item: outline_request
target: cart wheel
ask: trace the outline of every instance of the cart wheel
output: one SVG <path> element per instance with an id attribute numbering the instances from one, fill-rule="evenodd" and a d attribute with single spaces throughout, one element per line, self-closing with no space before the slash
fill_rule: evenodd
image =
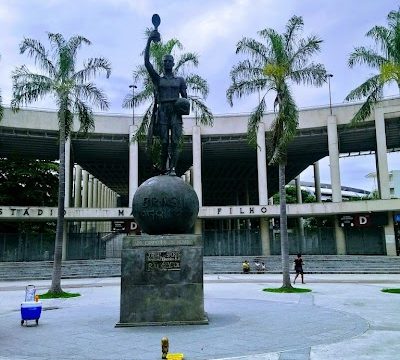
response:
<path id="1" fill-rule="evenodd" d="M 39 321 L 39 319 L 36 319 L 36 325 L 38 325 Z"/>
<path id="2" fill-rule="evenodd" d="M 24 322 L 24 320 L 21 320 L 21 326 L 23 326 Z"/>

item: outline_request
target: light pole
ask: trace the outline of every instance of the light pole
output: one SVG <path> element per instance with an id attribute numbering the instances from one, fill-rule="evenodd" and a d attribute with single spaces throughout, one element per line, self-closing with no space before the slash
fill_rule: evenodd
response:
<path id="1" fill-rule="evenodd" d="M 328 81 L 329 97 L 329 101 L 330 115 L 332 115 L 332 108 L 331 95 L 330 78 L 333 77 L 333 74 L 329 74 L 331 73 L 327 74 L 326 73 L 327 83 Z"/>
<path id="2" fill-rule="evenodd" d="M 129 85 L 129 88 L 132 88 L 132 124 L 133 126 L 135 122 L 134 117 L 134 89 L 138 87 L 137 86 L 133 84 Z"/>

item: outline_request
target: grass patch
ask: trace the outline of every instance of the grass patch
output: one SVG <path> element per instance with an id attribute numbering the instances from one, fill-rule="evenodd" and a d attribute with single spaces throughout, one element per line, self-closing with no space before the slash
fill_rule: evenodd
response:
<path id="1" fill-rule="evenodd" d="M 63 298 L 69 298 L 81 296 L 79 293 L 72 293 L 64 292 L 58 293 L 60 292 L 54 292 L 48 291 L 48 292 L 43 294 L 39 294 L 39 299 L 44 299 Z"/>
<path id="2" fill-rule="evenodd" d="M 383 289 L 380 291 L 387 293 L 389 293 L 400 294 L 400 288 L 389 288 L 387 289 Z"/>
<path id="3" fill-rule="evenodd" d="M 283 287 L 279 288 L 266 288 L 262 290 L 266 292 L 281 293 L 302 293 L 309 292 L 313 291 L 311 289 L 303 288 L 298 288 L 292 287 L 290 288 Z"/>

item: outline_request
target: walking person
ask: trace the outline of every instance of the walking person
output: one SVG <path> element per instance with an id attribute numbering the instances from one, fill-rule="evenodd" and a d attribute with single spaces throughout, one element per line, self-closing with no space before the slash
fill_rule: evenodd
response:
<path id="1" fill-rule="evenodd" d="M 298 252 L 297 257 L 294 261 L 294 267 L 296 274 L 293 283 L 293 285 L 300 274 L 301 276 L 302 284 L 305 284 L 304 279 L 303 265 L 304 263 L 300 253 L 299 254 Z"/>

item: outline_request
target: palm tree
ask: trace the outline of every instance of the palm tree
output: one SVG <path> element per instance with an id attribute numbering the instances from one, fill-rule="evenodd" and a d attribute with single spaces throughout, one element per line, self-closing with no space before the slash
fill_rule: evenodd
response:
<path id="1" fill-rule="evenodd" d="M 64 218 L 65 178 L 65 142 L 71 132 L 74 115 L 78 117 L 82 130 L 86 132 L 94 128 L 94 116 L 91 108 L 88 103 L 93 104 L 103 110 L 108 108 L 108 102 L 104 93 L 88 80 L 99 72 L 105 71 L 107 79 L 110 75 L 111 71 L 110 63 L 105 58 L 92 58 L 87 60 L 81 70 L 75 71 L 77 50 L 84 44 L 89 46 L 91 41 L 81 36 L 74 36 L 67 40 L 59 33 L 48 33 L 48 38 L 51 45 L 51 53 L 49 53 L 39 41 L 33 39 L 25 38 L 20 45 L 21 54 L 27 52 L 28 56 L 33 58 L 36 64 L 42 69 L 44 74 L 33 73 L 24 65 L 15 69 L 12 74 L 13 86 L 13 97 L 11 105 L 14 110 L 18 110 L 21 105 L 27 105 L 44 97 L 49 94 L 54 95 L 58 108 L 59 134 L 59 157 L 60 161 L 59 172 L 58 201 L 58 211 L 52 281 L 50 292 L 58 293 L 62 292 L 61 285 L 61 271 Z"/>
<path id="2" fill-rule="evenodd" d="M 353 118 L 351 123 L 355 124 L 365 120 L 371 113 L 376 103 L 382 99 L 384 86 L 395 82 L 400 90 L 400 7 L 398 11 L 390 11 L 387 17 L 388 26 L 375 26 L 366 33 L 366 36 L 374 40 L 376 45 L 376 49 L 364 47 L 355 47 L 353 52 L 349 56 L 348 64 L 351 69 L 357 64 L 361 65 L 365 64 L 370 67 L 378 70 L 378 73 L 372 76 L 359 86 L 350 92 L 345 99 L 347 101 L 356 100 L 365 98 L 365 101 Z"/>
<path id="3" fill-rule="evenodd" d="M 287 23 L 285 32 L 281 35 L 272 29 L 268 28 L 258 32 L 265 43 L 249 38 L 244 38 L 237 43 L 236 53 L 248 54 L 248 59 L 243 60 L 233 67 L 230 74 L 232 83 L 226 94 L 228 100 L 232 107 L 234 96 L 239 98 L 243 96 L 264 91 L 258 105 L 250 115 L 248 123 L 248 141 L 256 147 L 256 136 L 259 124 L 261 122 L 266 109 L 266 95 L 271 91 L 275 93 L 274 108 L 276 116 L 270 130 L 269 153 L 268 151 L 269 165 L 279 165 L 280 222 L 283 283 L 282 288 L 291 288 L 289 272 L 289 256 L 287 226 L 285 180 L 285 169 L 287 158 L 287 148 L 296 133 L 298 124 L 298 110 L 289 83 L 320 86 L 325 82 L 326 71 L 323 65 L 310 62 L 310 58 L 319 51 L 322 40 L 313 35 L 304 39 L 298 36 L 304 25 L 302 17 L 293 16 Z"/>
<path id="4" fill-rule="evenodd" d="M 192 111 L 194 111 L 197 121 L 204 125 L 213 125 L 213 115 L 203 101 L 208 96 L 209 90 L 207 81 L 200 76 L 196 74 L 188 72 L 191 67 L 197 67 L 199 62 L 197 54 L 189 52 L 189 53 L 176 54 L 176 50 L 184 50 L 181 42 L 177 39 L 173 38 L 165 42 L 161 41 L 157 43 L 152 42 L 150 46 L 150 59 L 156 71 L 160 74 L 163 72 L 163 59 L 164 55 L 174 55 L 175 61 L 175 66 L 174 71 L 175 75 L 183 77 L 186 82 L 188 90 L 188 98 L 191 103 Z M 149 103 L 144 115 L 141 123 L 133 137 L 133 141 L 142 141 L 148 133 L 148 146 L 152 136 L 152 129 L 151 125 L 153 109 L 155 105 L 155 96 L 154 87 L 150 77 L 144 65 L 139 65 L 133 72 L 133 80 L 135 84 L 142 84 L 142 89 L 135 93 L 135 96 L 131 93 L 127 94 L 123 102 L 123 108 L 130 108 Z M 159 157 L 157 145 L 160 144 L 154 144 L 154 146 L 150 146 L 155 158 Z M 151 30 L 146 30 L 146 36 L 150 34 Z"/>

